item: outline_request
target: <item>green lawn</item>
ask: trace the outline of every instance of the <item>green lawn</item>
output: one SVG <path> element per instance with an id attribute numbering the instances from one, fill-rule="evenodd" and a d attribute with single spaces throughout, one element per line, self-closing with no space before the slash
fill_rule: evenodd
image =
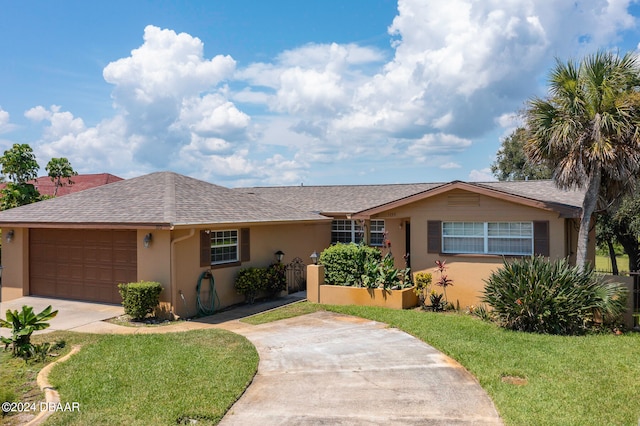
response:
<path id="1" fill-rule="evenodd" d="M 596 271 L 612 272 L 611 260 L 609 256 L 601 255 L 596 255 L 595 262 L 595 267 Z M 617 263 L 618 267 L 620 273 L 627 272 L 629 271 L 629 263 L 628 255 L 624 255 L 616 256 Z"/>
<path id="2" fill-rule="evenodd" d="M 638 357 L 640 334 L 630 333 L 619 336 L 608 334 L 568 337 L 510 332 L 467 315 L 408 310 L 404 311 L 350 306 L 326 306 L 307 303 L 297 303 L 245 320 L 252 323 L 271 321 L 324 309 L 383 322 L 412 334 L 457 360 L 471 372 L 489 394 L 507 425 L 637 425 L 640 418 L 640 406 L 637 402 L 640 391 L 640 364 Z M 62 402 L 79 402 L 81 412 L 54 415 L 46 424 L 108 425 L 115 424 L 148 425 L 177 424 L 180 420 L 198 419 L 198 424 L 215 424 L 250 382 L 257 368 L 258 356 L 252 345 L 243 337 L 220 330 L 203 330 L 182 333 L 139 335 L 91 335 L 68 332 L 58 332 L 37 336 L 35 340 L 66 340 L 65 351 L 75 344 L 83 344 L 83 350 L 55 368 L 49 380 L 60 391 Z M 35 375 L 42 365 L 11 359 L 6 351 L 0 354 L 0 391 L 12 393 L 16 401 L 41 400 L 39 392 L 33 393 Z M 518 376 L 527 379 L 525 386 L 502 383 L 502 376 Z M 2 424 L 16 424 L 10 415 L 2 420 Z"/>
<path id="3" fill-rule="evenodd" d="M 298 311 L 324 309 L 383 322 L 403 330 L 430 344 L 459 362 L 471 372 L 489 394 L 507 425 L 637 425 L 640 418 L 640 406 L 637 402 L 640 394 L 640 361 L 638 357 L 640 334 L 631 333 L 620 336 L 605 334 L 576 337 L 568 337 L 511 332 L 468 315 L 436 313 L 413 310 L 404 311 L 352 306 L 332 306 L 312 305 L 308 308 L 294 307 Z M 521 386 L 503 383 L 502 376 L 517 376 L 526 378 L 527 384 Z M 261 316 L 255 316 L 250 321 L 261 322 Z M 283 306 L 282 311 L 286 311 L 293 308 Z M 282 312 L 278 316 L 286 316 L 286 312 Z M 266 315 L 276 315 L 276 311 Z"/>
<path id="4" fill-rule="evenodd" d="M 199 330 L 181 333 L 120 335 L 91 335 L 67 332 L 63 336 L 74 344 L 83 344 L 82 350 L 67 361 L 56 366 L 49 377 L 50 382 L 58 389 L 62 402 L 79 403 L 80 412 L 56 413 L 47 421 L 47 425 L 162 425 L 189 424 L 189 419 L 197 420 L 198 425 L 216 424 L 247 387 L 257 370 L 258 356 L 252 344 L 243 337 L 223 330 Z M 21 360 L 11 366 L 37 371 L 18 380 L 30 380 L 43 365 L 37 363 L 30 367 Z M 0 376 L 1 390 L 15 371 L 8 371 L 3 367 L 6 377 Z M 21 390 L 14 392 L 17 401 L 24 401 Z M 52 339 L 61 336 L 57 333 L 44 335 Z M 36 401 L 42 400 L 42 395 L 36 395 Z M 12 387 L 18 387 L 14 380 Z M 6 417 L 9 424 L 11 417 Z"/>

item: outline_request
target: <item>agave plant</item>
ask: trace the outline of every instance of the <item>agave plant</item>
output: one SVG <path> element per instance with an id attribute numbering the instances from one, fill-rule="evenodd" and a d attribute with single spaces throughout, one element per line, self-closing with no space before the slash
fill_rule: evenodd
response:
<path id="1" fill-rule="evenodd" d="M 58 311 L 52 311 L 51 305 L 45 308 L 41 313 L 35 314 L 32 307 L 24 305 L 21 311 L 6 310 L 6 320 L 0 319 L 0 327 L 12 329 L 12 334 L 10 338 L 4 337 L 0 337 L 0 341 L 5 344 L 5 350 L 11 345 L 13 356 L 27 358 L 31 356 L 33 347 L 30 340 L 31 336 L 34 331 L 42 330 L 47 328 L 51 325 L 47 321 L 51 320 L 57 315 Z"/>

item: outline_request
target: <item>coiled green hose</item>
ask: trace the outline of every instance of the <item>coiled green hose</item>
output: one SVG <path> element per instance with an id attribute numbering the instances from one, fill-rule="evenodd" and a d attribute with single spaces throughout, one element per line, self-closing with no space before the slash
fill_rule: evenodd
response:
<path id="1" fill-rule="evenodd" d="M 199 316 L 205 316 L 212 315 L 220 306 L 220 302 L 219 298 L 215 289 L 215 281 L 212 273 L 208 270 L 202 272 L 199 277 L 196 289 L 197 295 L 197 308 Z M 205 307 L 202 302 L 200 294 L 202 279 L 209 277 L 209 299 L 210 305 L 209 307 Z"/>

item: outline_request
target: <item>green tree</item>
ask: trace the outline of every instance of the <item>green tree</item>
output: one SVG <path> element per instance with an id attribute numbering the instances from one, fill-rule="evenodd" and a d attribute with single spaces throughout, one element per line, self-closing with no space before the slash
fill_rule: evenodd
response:
<path id="1" fill-rule="evenodd" d="M 0 159 L 1 171 L 10 181 L 0 193 L 1 196 L 0 207 L 3 210 L 31 203 L 40 200 L 40 195 L 35 186 L 28 181 L 36 178 L 39 167 L 32 149 L 28 144 L 14 144 L 11 149 L 6 150 Z"/>
<path id="2" fill-rule="evenodd" d="M 497 153 L 496 160 L 491 166 L 491 171 L 496 178 L 501 181 L 550 179 L 552 175 L 552 170 L 544 163 L 533 163 L 526 155 L 524 151 L 524 146 L 527 139 L 527 132 L 525 128 L 519 127 L 508 136 L 502 140 L 501 147 Z"/>
<path id="3" fill-rule="evenodd" d="M 36 178 L 38 173 L 39 167 L 32 149 L 28 144 L 14 144 L 11 148 L 5 151 L 2 157 L 0 157 L 1 171 L 10 181 L 20 184 Z"/>
<path id="4" fill-rule="evenodd" d="M 640 70 L 636 56 L 630 53 L 620 56 L 607 52 L 599 52 L 585 57 L 579 64 L 573 61 L 565 63 L 558 61 L 549 78 L 549 95 L 545 99 L 534 98 L 529 101 L 525 114 L 527 126 L 530 132 L 525 148 L 526 155 L 534 162 L 549 161 L 553 166 L 553 174 L 556 185 L 561 188 L 585 188 L 577 246 L 576 263 L 581 270 L 586 267 L 588 241 L 591 219 L 600 198 L 610 198 L 632 180 L 640 166 L 640 130 L 639 123 L 640 97 L 638 93 Z M 607 185 L 601 188 L 603 180 Z"/>
<path id="5" fill-rule="evenodd" d="M 64 157 L 59 158 L 52 158 L 48 163 L 45 168 L 48 173 L 48 175 L 55 184 L 54 191 L 54 198 L 57 194 L 58 188 L 65 185 L 64 178 L 67 185 L 72 185 L 73 183 L 71 179 L 72 176 L 76 176 L 78 173 L 74 171 L 68 159 Z"/>
<path id="6" fill-rule="evenodd" d="M 640 191 L 636 191 L 633 195 L 628 195 L 623 198 L 618 207 L 609 214 L 608 218 L 616 240 L 620 243 L 629 257 L 629 271 L 636 271 L 640 269 Z"/>

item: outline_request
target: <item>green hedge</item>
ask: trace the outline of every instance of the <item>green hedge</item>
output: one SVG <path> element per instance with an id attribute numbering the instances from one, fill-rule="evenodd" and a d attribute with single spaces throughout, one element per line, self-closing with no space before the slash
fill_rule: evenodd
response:
<path id="1" fill-rule="evenodd" d="M 159 304 L 159 296 L 162 290 L 162 285 L 157 282 L 140 281 L 132 283 L 123 283 L 118 285 L 119 291 L 123 299 L 122 303 L 126 314 L 131 316 L 135 320 L 141 320 L 148 314 L 152 313 Z"/>
<path id="2" fill-rule="evenodd" d="M 377 264 L 381 261 L 381 253 L 378 249 L 361 244 L 349 243 L 350 244 L 338 243 L 322 251 L 319 261 L 325 267 L 325 281 L 327 284 L 363 287 L 363 275 L 366 275 L 365 265 L 370 264 L 373 262 Z"/>

